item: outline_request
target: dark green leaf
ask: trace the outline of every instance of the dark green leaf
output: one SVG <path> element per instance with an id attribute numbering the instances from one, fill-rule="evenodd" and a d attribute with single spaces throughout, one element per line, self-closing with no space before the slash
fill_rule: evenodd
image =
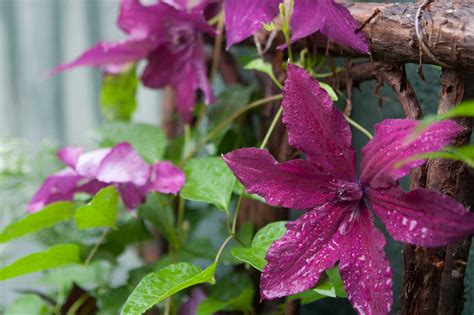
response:
<path id="1" fill-rule="evenodd" d="M 206 115 L 208 119 L 208 129 L 211 130 L 222 123 L 226 119 L 231 115 L 244 107 L 249 103 L 252 93 L 254 89 L 254 86 L 233 85 L 228 87 L 221 92 L 217 98 L 215 103 L 208 109 Z M 222 135 L 227 131 L 227 127 L 222 130 Z"/>
<path id="2" fill-rule="evenodd" d="M 307 304 L 326 297 L 340 297 L 344 298 L 347 297 L 344 288 L 342 281 L 340 277 L 338 267 L 326 270 L 326 274 L 323 274 L 315 287 L 311 289 L 298 294 L 295 294 L 288 297 L 289 300 L 297 299 L 301 299 L 301 304 Z"/>
<path id="3" fill-rule="evenodd" d="M 152 125 L 133 123 L 123 123 L 117 122 L 108 124 L 100 130 L 103 140 L 101 144 L 104 146 L 113 146 L 121 142 L 129 142 L 133 147 L 147 162 L 152 163 L 162 159 L 166 148 L 166 137 L 163 131 L 159 128 Z"/>
<path id="4" fill-rule="evenodd" d="M 164 268 L 157 272 L 147 275 L 137 286 L 127 300 L 122 310 L 122 314 L 141 314 L 155 305 L 172 295 L 191 286 L 204 282 L 214 283 L 214 276 L 216 265 L 213 264 L 204 270 L 198 267 L 188 263 L 177 263 Z"/>
<path id="5" fill-rule="evenodd" d="M 233 273 L 218 281 L 217 283 L 211 290 L 207 299 L 199 304 L 196 314 L 199 315 L 210 315 L 221 310 L 230 311 L 247 311 L 251 310 L 255 291 L 252 281 L 247 274 L 239 273 Z"/>
<path id="6" fill-rule="evenodd" d="M 100 107 L 102 115 L 107 119 L 105 120 L 113 121 L 117 120 L 126 121 L 130 120 L 137 106 L 136 99 L 136 93 L 138 84 L 138 80 L 136 74 L 136 67 L 132 66 L 126 71 L 116 74 L 105 74 L 103 78 L 102 87 L 100 97 Z"/>
<path id="7" fill-rule="evenodd" d="M 184 170 L 186 177 L 186 182 L 180 193 L 181 197 L 188 200 L 199 201 L 213 204 L 219 209 L 228 212 L 228 208 L 232 192 L 235 182 L 235 178 L 222 159 L 217 157 L 210 157 L 208 158 L 190 160 L 185 166 Z"/>
<path id="8" fill-rule="evenodd" d="M 262 271 L 266 263 L 265 256 L 268 249 L 272 243 L 280 238 L 287 232 L 285 227 L 286 221 L 280 221 L 271 223 L 266 226 L 258 231 L 253 240 L 251 247 L 243 247 L 241 246 L 232 248 L 232 255 L 238 259 L 253 266 L 255 268 Z"/>
<path id="9" fill-rule="evenodd" d="M 101 227 L 115 227 L 116 221 L 116 216 L 118 204 L 118 193 L 113 186 L 109 186 L 100 190 L 94 197 L 90 203 L 77 209 L 75 216 L 75 219 L 78 229 L 85 229 Z"/>
<path id="10" fill-rule="evenodd" d="M 75 204 L 71 202 L 56 202 L 35 213 L 30 214 L 16 222 L 12 223 L 4 229 L 0 235 L 0 242 L 6 242 L 10 240 L 48 228 L 60 222 L 69 220 L 74 214 Z"/>
<path id="11" fill-rule="evenodd" d="M 79 261 L 79 249 L 78 245 L 72 244 L 61 244 L 49 248 L 48 250 L 31 254 L 17 260 L 11 264 L 0 269 L 0 280 L 4 280 L 27 274 L 41 271 L 69 264 L 78 263 Z"/>
<path id="12" fill-rule="evenodd" d="M 152 223 L 169 242 L 175 249 L 178 245 L 178 238 L 176 234 L 175 225 L 174 211 L 171 205 L 168 197 L 161 194 L 156 193 L 152 193 L 148 195 L 146 203 L 144 205 L 140 206 L 138 214 L 141 217 Z"/>

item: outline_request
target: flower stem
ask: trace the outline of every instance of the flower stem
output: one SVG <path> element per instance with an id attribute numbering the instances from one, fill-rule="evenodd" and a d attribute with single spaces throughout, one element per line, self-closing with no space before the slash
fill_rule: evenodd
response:
<path id="1" fill-rule="evenodd" d="M 182 166 L 190 159 L 200 151 L 207 143 L 210 140 L 217 136 L 222 129 L 226 127 L 235 119 L 241 115 L 252 109 L 260 106 L 267 103 L 278 100 L 282 99 L 282 94 L 273 95 L 250 103 L 245 107 L 236 112 L 231 115 L 212 130 L 207 134 L 205 138 L 198 142 L 191 152 L 181 161 L 180 166 Z"/>
<path id="2" fill-rule="evenodd" d="M 231 235 L 235 235 L 236 234 L 237 222 L 239 211 L 241 203 L 243 196 L 243 191 L 239 196 L 239 197 L 237 201 L 236 207 L 233 220 L 231 231 Z"/>
<path id="3" fill-rule="evenodd" d="M 214 262 L 217 264 L 223 251 L 228 242 L 234 238 L 234 235 L 231 235 L 227 237 L 222 244 L 219 249 L 215 259 Z"/>
<path id="4" fill-rule="evenodd" d="M 221 52 L 223 40 L 224 20 L 224 16 L 222 12 L 221 12 L 219 16 L 219 18 L 217 26 L 217 35 L 215 39 L 212 56 L 212 62 L 210 71 L 209 80 L 212 83 L 217 71 L 219 63 Z"/>
<path id="5" fill-rule="evenodd" d="M 92 248 L 85 261 L 85 265 L 89 265 L 89 264 L 93 258 L 97 251 L 100 246 L 109 232 L 109 229 L 105 230 L 104 231 L 96 242 L 93 248 Z"/>
<path id="6" fill-rule="evenodd" d="M 362 132 L 363 133 L 370 139 L 374 138 L 373 137 L 371 133 L 366 129 L 358 123 L 350 118 L 348 116 L 344 115 L 345 119 L 355 128 Z"/>
<path id="7" fill-rule="evenodd" d="M 272 121 L 270 126 L 260 146 L 260 150 L 261 149 L 265 148 L 272 133 L 275 127 L 281 116 L 283 111 L 283 107 L 281 106 L 280 106 Z"/>

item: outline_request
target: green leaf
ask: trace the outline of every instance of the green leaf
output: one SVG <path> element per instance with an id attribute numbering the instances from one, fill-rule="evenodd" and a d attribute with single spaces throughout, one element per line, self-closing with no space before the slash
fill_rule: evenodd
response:
<path id="1" fill-rule="evenodd" d="M 256 200 L 262 203 L 266 204 L 266 202 L 264 198 L 256 194 L 250 194 L 245 191 L 245 187 L 238 181 L 237 180 L 233 192 L 238 195 L 243 194 L 243 197 L 249 199 Z"/>
<path id="2" fill-rule="evenodd" d="M 129 121 L 137 107 L 136 96 L 138 81 L 136 74 L 136 66 L 131 66 L 128 70 L 117 74 L 104 74 L 100 96 L 100 107 L 102 115 L 109 121 L 121 120 L 122 121 Z"/>
<path id="3" fill-rule="evenodd" d="M 274 74 L 272 65 L 268 62 L 265 62 L 262 58 L 258 58 L 251 61 L 245 65 L 244 69 L 250 70 L 254 70 L 267 74 L 275 84 L 276 85 L 281 89 L 282 89 L 282 85 L 281 84 L 276 78 Z"/>
<path id="4" fill-rule="evenodd" d="M 280 221 L 278 222 L 273 222 L 267 225 L 263 228 L 258 231 L 253 240 L 251 247 L 242 247 L 240 246 L 232 248 L 232 255 L 238 259 L 253 266 L 255 268 L 262 271 L 266 264 L 265 256 L 268 249 L 273 242 L 279 239 L 287 232 L 285 227 L 286 221 Z"/>
<path id="5" fill-rule="evenodd" d="M 340 274 L 339 269 L 340 268 L 336 267 L 325 271 L 328 276 L 335 289 L 337 298 L 338 297 L 347 297 L 342 280 Z"/>
<path id="6" fill-rule="evenodd" d="M 5 280 L 27 274 L 41 271 L 69 264 L 78 263 L 79 261 L 79 246 L 74 244 L 59 244 L 61 245 L 56 245 L 44 251 L 34 253 L 21 258 L 11 264 L 0 269 L 0 280 Z"/>
<path id="7" fill-rule="evenodd" d="M 201 283 L 214 283 L 214 275 L 216 267 L 215 263 L 204 270 L 198 267 L 188 263 L 177 263 L 164 268 L 155 273 L 148 274 L 137 286 L 127 300 L 122 310 L 122 314 L 141 314 L 155 305 L 172 295 L 191 286 Z"/>
<path id="8" fill-rule="evenodd" d="M 47 306 L 43 300 L 38 296 L 34 294 L 24 294 L 17 298 L 10 304 L 8 306 L 5 312 L 5 315 L 44 315 L 48 314 Z"/>
<path id="9" fill-rule="evenodd" d="M 113 267 L 111 263 L 103 260 L 96 260 L 87 265 L 80 264 L 68 265 L 63 267 L 59 267 L 46 273 L 42 274 L 38 281 L 41 285 L 45 285 L 53 287 L 58 287 L 65 291 L 69 290 L 73 285 L 75 283 L 81 287 L 94 287 L 107 286 L 110 280 L 110 276 L 113 272 Z"/>
<path id="10" fill-rule="evenodd" d="M 185 165 L 184 170 L 186 177 L 186 181 L 180 193 L 181 197 L 188 200 L 207 202 L 214 205 L 219 209 L 228 213 L 228 207 L 236 179 L 223 160 L 217 157 L 210 157 L 208 158 L 191 160 Z"/>
<path id="11" fill-rule="evenodd" d="M 327 270 L 325 276 L 324 273 L 316 285 L 316 286 L 309 290 L 296 294 L 292 295 L 288 297 L 289 300 L 300 299 L 302 304 L 307 304 L 326 297 L 341 297 L 346 298 L 347 296 L 337 267 Z"/>
<path id="12" fill-rule="evenodd" d="M 211 315 L 221 310 L 230 311 L 250 311 L 252 307 L 252 304 L 255 291 L 252 281 L 248 275 L 243 273 L 236 273 L 234 272 L 217 282 L 217 284 L 211 288 L 208 298 L 200 303 L 196 311 L 196 315 Z"/>
<path id="13" fill-rule="evenodd" d="M 0 235 L 0 242 L 6 242 L 12 239 L 40 231 L 53 226 L 58 223 L 69 220 L 74 214 L 75 204 L 71 202 L 56 202 L 35 213 L 30 214 L 16 222 L 9 225 L 4 229 Z"/>
<path id="14" fill-rule="evenodd" d="M 90 203 L 77 209 L 75 216 L 76 224 L 79 230 L 100 227 L 109 227 L 114 228 L 116 223 L 116 216 L 118 204 L 118 193 L 114 186 L 110 186 L 100 190 L 93 198 Z"/>
<path id="15" fill-rule="evenodd" d="M 330 98 L 334 101 L 338 101 L 338 97 L 336 93 L 332 87 L 330 85 L 323 82 L 319 82 L 321 88 L 325 89 L 328 94 L 329 94 Z"/>
<path id="16" fill-rule="evenodd" d="M 144 203 L 139 209 L 138 215 L 143 218 L 152 223 L 168 241 L 175 249 L 179 242 L 176 234 L 175 227 L 175 220 L 173 207 L 171 206 L 170 201 L 168 197 L 161 194 L 156 193 L 152 193 L 148 195 L 145 205 Z"/>
<path id="17" fill-rule="evenodd" d="M 152 125 L 145 124 L 131 123 L 116 122 L 108 124 L 101 129 L 99 133 L 103 136 L 102 146 L 113 146 L 121 142 L 129 142 L 138 153 L 149 163 L 153 163 L 162 159 L 166 148 L 166 137 L 163 131 L 159 128 Z"/>
<path id="18" fill-rule="evenodd" d="M 439 151 L 433 152 L 429 152 L 415 155 L 398 162 L 393 165 L 398 168 L 409 162 L 421 159 L 431 159 L 438 158 L 462 161 L 471 167 L 474 167 L 474 145 L 467 145 L 460 147 L 446 147 Z"/>
<path id="19" fill-rule="evenodd" d="M 415 133 L 419 133 L 433 123 L 443 120 L 458 117 L 474 117 L 474 101 L 466 101 L 456 106 L 444 113 L 437 115 L 432 115 L 428 116 L 421 120 L 416 129 Z"/>
<path id="20" fill-rule="evenodd" d="M 245 86 L 236 84 L 226 87 L 218 96 L 215 103 L 206 111 L 206 115 L 208 120 L 208 129 L 212 129 L 220 124 L 231 115 L 244 107 L 249 103 L 252 93 L 254 89 L 254 86 Z M 225 127 L 222 132 L 223 133 L 228 130 Z"/>

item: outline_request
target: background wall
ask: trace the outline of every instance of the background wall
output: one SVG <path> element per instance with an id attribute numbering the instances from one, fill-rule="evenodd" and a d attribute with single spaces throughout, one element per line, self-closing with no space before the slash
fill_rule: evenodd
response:
<path id="1" fill-rule="evenodd" d="M 45 73 L 59 64 L 73 59 L 99 40 L 115 41 L 124 37 L 115 25 L 118 9 L 118 0 L 0 0 L 0 136 L 21 137 L 35 146 L 46 140 L 61 144 L 91 144 L 90 131 L 97 127 L 101 121 L 98 104 L 98 95 L 100 88 L 101 75 L 98 69 L 80 68 L 52 77 L 46 77 Z M 155 123 L 159 121 L 159 108 L 160 92 L 139 88 L 139 106 L 134 120 Z"/>

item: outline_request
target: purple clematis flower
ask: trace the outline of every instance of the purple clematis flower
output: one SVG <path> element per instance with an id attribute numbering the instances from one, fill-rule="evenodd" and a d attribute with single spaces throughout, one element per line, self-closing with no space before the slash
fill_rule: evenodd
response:
<path id="1" fill-rule="evenodd" d="M 291 41 L 295 41 L 319 31 L 325 36 L 339 44 L 351 47 L 356 50 L 363 53 L 368 53 L 368 45 L 363 33 L 355 33 L 358 25 L 347 9 L 342 5 L 337 3 L 333 0 L 295 0 L 293 13 L 290 21 L 292 33 Z M 262 28 L 262 23 L 268 23 L 277 15 L 279 11 L 278 7 L 282 0 L 226 0 L 224 5 L 225 15 L 225 22 L 227 37 L 227 48 L 247 38 Z"/>
<path id="2" fill-rule="evenodd" d="M 68 167 L 48 177 L 29 203 L 28 210 L 34 212 L 39 210 L 49 203 L 62 200 L 72 200 L 75 193 L 81 192 L 92 194 L 109 185 L 116 186 L 125 205 L 129 210 L 135 210 L 145 199 L 147 194 L 151 191 L 176 194 L 184 184 L 185 177 L 181 170 L 168 161 L 157 162 L 150 166 L 135 152 L 130 144 L 123 142 L 111 148 L 100 149 L 84 153 L 82 148 L 76 147 L 67 147 L 58 151 L 58 158 Z"/>
<path id="3" fill-rule="evenodd" d="M 117 21 L 118 25 L 129 37 L 125 40 L 114 43 L 99 43 L 72 62 L 61 65 L 51 72 L 56 73 L 79 66 L 91 66 L 104 68 L 106 72 L 115 73 L 123 71 L 132 63 L 146 58 L 148 63 L 142 74 L 141 79 L 145 86 L 153 88 L 161 88 L 168 85 L 172 86 L 176 92 L 176 100 L 177 108 L 183 119 L 187 122 L 191 121 L 197 90 L 202 90 L 206 104 L 212 103 L 214 98 L 211 87 L 207 79 L 206 62 L 202 37 L 202 33 L 214 34 L 215 30 L 207 24 L 202 13 L 206 1 L 193 2 L 193 7 L 185 1 L 170 1 L 166 3 L 161 1 L 149 6 L 143 6 L 139 0 L 121 0 L 120 13 Z"/>
<path id="4" fill-rule="evenodd" d="M 260 194 L 270 205 L 301 209 L 311 209 L 296 220 L 287 224 L 288 231 L 282 238 L 272 244 L 266 256 L 268 262 L 261 276 L 261 296 L 267 300 L 297 293 L 309 289 L 315 285 L 323 271 L 334 266 L 338 260 L 342 279 L 352 305 L 361 314 L 384 314 L 389 312 L 392 304 L 392 289 L 391 270 L 383 250 L 385 243 L 384 235 L 374 226 L 374 213 L 379 217 L 395 240 L 427 247 L 443 246 L 474 232 L 474 215 L 453 199 L 438 192 L 420 188 L 406 193 L 398 187 L 398 179 L 408 174 L 412 168 L 422 165 L 426 160 L 411 161 L 400 168 L 393 167 L 396 162 L 420 153 L 438 150 L 447 144 L 462 128 L 452 121 L 448 120 L 433 124 L 412 140 L 408 140 L 418 123 L 412 119 L 387 119 L 375 126 L 375 136 L 362 150 L 361 176 L 357 179 L 355 153 L 351 146 L 351 130 L 341 112 L 336 109 L 327 93 L 304 70 L 293 65 L 289 65 L 283 100 L 283 122 L 286 126 L 290 145 L 303 152 L 308 160 L 298 159 L 279 164 L 266 150 L 247 148 L 234 151 L 223 156 L 226 163 L 250 193 Z"/>

